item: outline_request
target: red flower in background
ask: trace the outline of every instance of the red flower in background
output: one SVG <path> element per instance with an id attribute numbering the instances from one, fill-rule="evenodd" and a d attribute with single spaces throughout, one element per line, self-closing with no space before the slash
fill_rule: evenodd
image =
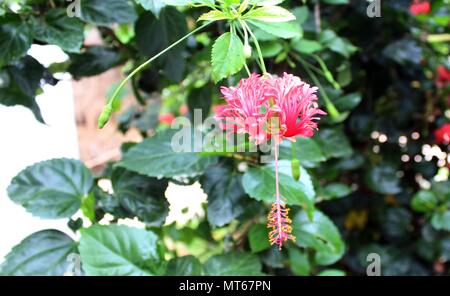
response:
<path id="1" fill-rule="evenodd" d="M 446 123 L 439 128 L 434 131 L 435 141 L 438 144 L 449 144 L 450 142 L 450 123 Z"/>
<path id="2" fill-rule="evenodd" d="M 424 14 L 429 14 L 430 10 L 430 3 L 427 1 L 421 1 L 415 0 L 411 5 L 409 9 L 410 13 L 415 15 Z"/>
<path id="3" fill-rule="evenodd" d="M 187 105 L 182 105 L 181 107 L 180 105 L 179 112 L 181 114 L 185 114 L 189 112 L 189 109 Z"/>
<path id="4" fill-rule="evenodd" d="M 161 113 L 159 116 L 159 122 L 162 123 L 169 125 L 175 120 L 175 116 L 171 113 Z"/>
<path id="5" fill-rule="evenodd" d="M 450 82 L 450 70 L 446 68 L 447 67 L 440 65 L 442 66 L 438 66 L 436 70 L 436 84 L 438 87 L 442 87 L 446 85 L 446 84 Z"/>

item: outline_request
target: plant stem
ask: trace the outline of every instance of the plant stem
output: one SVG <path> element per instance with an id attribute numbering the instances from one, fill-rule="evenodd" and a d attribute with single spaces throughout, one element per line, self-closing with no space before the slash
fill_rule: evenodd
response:
<path id="1" fill-rule="evenodd" d="M 262 54 L 262 52 L 258 41 L 256 37 L 253 33 L 250 28 L 245 22 L 246 21 L 241 21 L 241 25 L 247 30 L 255 44 L 256 50 L 257 48 L 257 53 L 259 57 L 261 64 L 261 69 L 263 72 L 263 74 L 266 74 L 267 72 Z"/>
<path id="2" fill-rule="evenodd" d="M 212 22 L 208 22 L 197 28 L 173 43 L 163 50 L 146 61 L 139 66 L 126 77 L 119 85 L 114 92 L 112 96 L 107 103 L 102 113 L 99 118 L 98 123 L 98 128 L 103 128 L 103 127 L 109 119 L 112 111 L 112 107 L 114 102 L 121 90 L 130 79 L 135 75 L 141 71 L 146 67 L 152 62 L 168 51 L 176 46 L 185 40 L 189 37 L 208 26 Z"/>
<path id="3" fill-rule="evenodd" d="M 339 119 L 340 115 L 339 111 L 336 108 L 329 98 L 326 92 L 314 73 L 310 70 L 307 62 L 302 58 L 298 55 L 293 55 L 302 65 L 315 84 L 319 87 L 319 91 L 322 95 L 323 99 L 324 99 L 327 110 L 330 115 L 332 119 Z"/>
<path id="4" fill-rule="evenodd" d="M 138 80 L 137 82 L 136 77 L 135 75 L 132 79 L 131 84 L 133 93 L 136 99 L 141 106 L 144 106 L 145 104 L 145 100 L 141 95 L 139 91 L 138 84 Z"/>

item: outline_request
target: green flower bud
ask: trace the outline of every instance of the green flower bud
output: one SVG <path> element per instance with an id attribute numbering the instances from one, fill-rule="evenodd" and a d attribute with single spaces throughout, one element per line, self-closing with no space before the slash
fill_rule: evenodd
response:
<path id="1" fill-rule="evenodd" d="M 300 178 L 300 164 L 298 159 L 292 159 L 291 164 L 292 175 L 295 180 L 299 180 Z"/>
<path id="2" fill-rule="evenodd" d="M 246 59 L 251 57 L 252 53 L 252 48 L 249 44 L 245 44 L 244 47 L 244 55 Z"/>
<path id="3" fill-rule="evenodd" d="M 104 127 L 104 126 L 108 121 L 111 115 L 112 111 L 112 109 L 110 105 L 109 104 L 104 107 L 104 108 L 98 119 L 98 128 L 101 129 Z"/>

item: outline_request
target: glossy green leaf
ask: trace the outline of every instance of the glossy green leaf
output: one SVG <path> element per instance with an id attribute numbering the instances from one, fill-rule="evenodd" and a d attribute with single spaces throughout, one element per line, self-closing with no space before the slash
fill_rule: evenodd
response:
<path id="1" fill-rule="evenodd" d="M 173 7 L 164 7 L 160 12 L 158 19 L 153 14 L 148 12 L 141 14 L 135 25 L 136 40 L 139 51 L 148 57 L 154 56 L 188 33 L 185 15 Z M 183 52 L 186 46 L 186 42 L 182 42 L 157 59 L 152 65 L 152 68 L 156 66 L 164 71 L 166 77 L 173 81 L 180 81 L 183 77 L 185 66 L 185 59 L 183 56 Z"/>
<path id="2" fill-rule="evenodd" d="M 111 48 L 106 47 L 102 46 L 94 46 L 88 48 L 80 54 L 73 54 L 71 57 L 71 63 L 68 69 L 69 73 L 76 77 L 93 76 L 100 74 L 121 63 L 122 59 L 119 53 Z"/>
<path id="3" fill-rule="evenodd" d="M 241 252 L 232 252 L 213 256 L 206 261 L 203 267 L 205 275 L 214 276 L 253 276 L 262 275 L 261 269 L 262 267 L 260 262 L 257 256 L 249 253 Z"/>
<path id="4" fill-rule="evenodd" d="M 434 228 L 438 230 L 443 230 L 450 231 L 450 210 L 445 210 L 447 211 L 439 211 L 434 213 L 431 220 L 431 223 Z"/>
<path id="5" fill-rule="evenodd" d="M 184 134 L 185 130 L 176 131 L 172 130 L 167 130 L 145 140 L 131 148 L 123 157 L 123 158 L 117 165 L 146 176 L 155 177 L 193 176 L 203 173 L 205 169 L 216 161 L 216 158 L 206 157 L 201 157 L 195 152 L 177 152 L 173 150 L 171 143 L 173 137 L 181 136 L 186 141 L 191 141 L 192 133 Z M 189 145 L 191 151 L 192 146 Z"/>
<path id="6" fill-rule="evenodd" d="M 65 9 L 52 9 L 41 18 L 37 19 L 34 29 L 36 38 L 37 39 L 43 42 L 61 47 L 64 51 L 71 52 L 79 52 L 84 39 L 84 25 L 82 21 L 75 17 L 69 17 Z"/>
<path id="7" fill-rule="evenodd" d="M 116 23 L 131 23 L 135 21 L 137 17 L 137 15 L 131 1 L 117 0 L 110 0 L 106 1 L 102 0 L 82 0 L 80 7 L 80 15 L 81 19 L 89 23 L 92 23 L 98 25 L 108 25 Z"/>
<path id="8" fill-rule="evenodd" d="M 159 14 L 161 10 L 165 5 L 164 1 L 162 0 L 136 0 L 136 2 L 140 4 L 144 9 L 152 12 L 155 16 L 159 16 Z"/>
<path id="9" fill-rule="evenodd" d="M 165 275 L 170 276 L 197 276 L 201 275 L 202 271 L 202 266 L 200 262 L 196 257 L 192 256 L 185 256 L 181 257 L 177 257 L 172 259 L 168 261 L 167 268 Z"/>
<path id="10" fill-rule="evenodd" d="M 347 185 L 342 183 L 330 183 L 324 187 L 322 191 L 324 200 L 328 200 L 335 199 L 344 197 L 348 195 L 352 192 L 351 188 Z"/>
<path id="11" fill-rule="evenodd" d="M 130 217 L 136 216 L 147 225 L 152 226 L 161 226 L 164 222 L 168 214 L 168 210 L 169 204 L 165 197 L 165 191 L 168 185 L 168 181 L 164 179 L 158 179 L 153 177 L 149 177 L 137 174 L 137 173 L 120 168 L 116 168 L 113 172 L 111 180 L 112 182 L 114 193 L 114 198 L 116 198 L 123 209 L 130 213 Z"/>
<path id="12" fill-rule="evenodd" d="M 389 165 L 381 165 L 370 168 L 366 171 L 365 178 L 366 184 L 374 191 L 383 194 L 398 194 L 401 190 L 399 177 L 397 175 L 397 170 L 393 167 Z"/>
<path id="13" fill-rule="evenodd" d="M 317 276 L 344 276 L 346 275 L 345 271 L 336 269 L 326 269 L 317 274 Z"/>
<path id="14" fill-rule="evenodd" d="M 314 202 L 315 192 L 309 174 L 305 169 L 301 168 L 301 173 L 299 182 L 293 179 L 291 173 L 291 166 L 289 161 L 283 160 L 279 160 L 279 185 L 281 197 L 286 200 L 287 205 L 300 205 L 306 209 L 312 214 L 314 207 Z M 276 192 L 275 181 L 275 169 L 273 164 L 249 169 L 243 176 L 243 181 L 244 188 L 248 195 L 255 199 L 271 203 L 275 201 Z"/>
<path id="15" fill-rule="evenodd" d="M 32 43 L 33 36 L 29 24 L 21 19 L 18 15 L 12 14 L 7 14 L 0 18 L 0 67 L 4 66 L 12 61 L 25 55 Z"/>
<path id="16" fill-rule="evenodd" d="M 265 224 L 253 224 L 249 231 L 248 238 L 251 251 L 254 253 L 260 252 L 270 247 L 270 243 L 268 239 L 269 230 Z"/>
<path id="17" fill-rule="evenodd" d="M 296 243 L 298 246 L 303 247 L 310 248 L 316 251 L 315 256 L 316 262 L 321 265 L 328 265 L 333 263 L 340 259 L 344 253 L 345 249 L 345 246 L 338 229 L 330 219 L 326 215 L 316 209 L 312 220 L 309 219 L 305 211 L 301 211 L 294 217 L 292 225 L 293 225 L 293 234 L 297 238 Z"/>
<path id="18" fill-rule="evenodd" d="M 349 4 L 349 0 L 323 0 L 325 3 L 338 5 L 341 4 Z"/>
<path id="19" fill-rule="evenodd" d="M 411 201 L 411 206 L 415 211 L 422 212 L 427 212 L 432 210 L 437 206 L 438 202 L 437 198 L 433 192 L 428 190 L 419 190 L 413 197 Z"/>
<path id="20" fill-rule="evenodd" d="M 306 276 L 310 274 L 311 270 L 311 262 L 310 264 L 308 253 L 297 248 L 289 248 L 288 250 L 289 254 L 289 258 L 291 266 L 290 266 L 292 271 L 295 275 L 302 276 Z"/>
<path id="21" fill-rule="evenodd" d="M 319 40 L 323 45 L 331 50 L 340 54 L 347 58 L 349 58 L 352 54 L 356 52 L 357 48 L 353 45 L 347 40 L 338 36 L 337 36 L 335 32 L 331 30 L 325 30 L 320 33 Z"/>
<path id="22" fill-rule="evenodd" d="M 211 167 L 205 171 L 205 174 L 201 177 L 200 182 L 203 189 L 208 196 L 207 213 L 207 219 L 212 226 L 223 226 L 244 213 L 246 204 L 248 204 L 249 200 L 242 187 L 241 180 L 241 175 L 224 166 L 217 165 Z"/>
<path id="23" fill-rule="evenodd" d="M 119 276 L 132 275 L 136 276 L 149 275 L 160 275 L 164 271 L 161 256 L 158 251 L 157 244 L 158 237 L 152 232 L 122 225 L 94 225 L 88 228 L 80 230 L 81 234 L 79 249 L 83 268 L 87 275 L 104 276 Z"/>
<path id="24" fill-rule="evenodd" d="M 69 217 L 75 213 L 80 207 L 82 198 L 88 194 L 93 184 L 93 179 L 90 172 L 79 160 L 63 159 L 54 159 L 37 163 L 31 166 L 26 168 L 13 178 L 8 188 L 8 194 L 12 201 L 25 207 L 27 211 L 38 217 L 52 219 Z"/>
<path id="25" fill-rule="evenodd" d="M 318 42 L 313 40 L 309 40 L 301 38 L 297 38 L 292 40 L 291 45 L 293 49 L 300 53 L 306 54 L 310 54 L 314 53 L 323 49 L 323 46 Z"/>
<path id="26" fill-rule="evenodd" d="M 321 128 L 319 132 L 317 132 L 314 138 L 319 145 L 324 155 L 328 158 L 332 157 L 337 158 L 346 157 L 350 156 L 353 152 L 352 148 L 349 142 L 347 137 L 341 128 L 336 127 L 334 128 Z"/>
<path id="27" fill-rule="evenodd" d="M 244 20 L 245 19 L 255 20 L 263 22 L 275 22 L 273 23 L 281 22 L 279 23 L 295 20 L 295 16 L 290 12 L 282 7 L 276 6 L 262 6 L 264 7 L 257 8 L 250 11 L 243 16 Z"/>
<path id="28" fill-rule="evenodd" d="M 310 138 L 297 137 L 295 141 L 297 158 L 298 158 L 302 166 L 309 168 L 312 167 L 318 167 L 319 163 L 325 161 L 326 159 L 320 147 L 314 139 Z M 280 152 L 280 159 L 285 159 L 292 160 L 292 150 L 291 145 L 293 144 L 289 141 L 285 141 L 279 146 Z"/>
<path id="29" fill-rule="evenodd" d="M 242 42 L 237 35 L 228 32 L 223 34 L 218 38 L 216 40 L 213 45 L 212 50 L 211 60 L 212 64 L 212 77 L 215 82 L 234 74 L 241 70 L 244 65 L 245 61 Z"/>
<path id="30" fill-rule="evenodd" d="M 252 20 L 248 20 L 249 24 L 260 29 L 269 34 L 277 37 L 286 38 L 300 37 L 303 33 L 299 25 L 295 22 L 267 22 L 260 20 Z"/>
<path id="31" fill-rule="evenodd" d="M 68 256 L 72 253 L 77 253 L 77 248 L 76 243 L 67 235 L 57 230 L 43 230 L 32 234 L 27 237 L 17 245 L 6 255 L 5 260 L 0 267 L 0 275 L 17 276 L 34 276 L 38 275 L 45 276 L 61 276 L 70 271 L 70 264 L 74 264 L 68 260 Z"/>

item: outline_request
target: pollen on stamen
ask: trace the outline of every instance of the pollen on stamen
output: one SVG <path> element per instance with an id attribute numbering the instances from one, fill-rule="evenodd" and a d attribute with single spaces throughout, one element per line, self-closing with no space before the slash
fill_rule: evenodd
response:
<path id="1" fill-rule="evenodd" d="M 281 203 L 273 203 L 270 211 L 268 215 L 268 222 L 267 227 L 272 230 L 269 233 L 269 241 L 271 245 L 277 245 L 280 251 L 284 243 L 288 240 L 296 241 L 296 237 L 292 235 L 292 226 L 291 228 L 292 221 L 289 217 L 289 208 L 285 204 Z"/>

